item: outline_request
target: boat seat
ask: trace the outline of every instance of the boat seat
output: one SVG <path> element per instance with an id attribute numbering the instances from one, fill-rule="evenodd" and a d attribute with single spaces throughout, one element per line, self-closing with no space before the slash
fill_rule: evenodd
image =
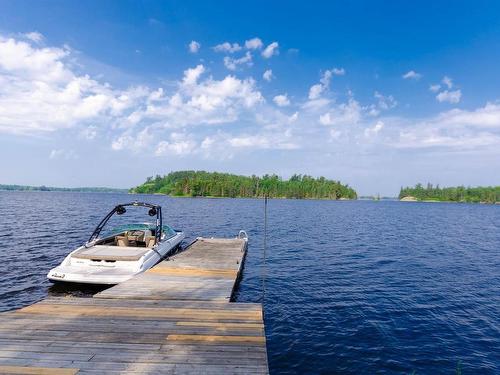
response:
<path id="1" fill-rule="evenodd" d="M 88 248 L 81 249 L 75 252 L 72 256 L 73 258 L 86 259 L 97 260 L 120 261 L 137 261 L 151 249 L 141 247 L 123 247 L 113 246 L 97 245 L 92 247 Z"/>
<path id="2" fill-rule="evenodd" d="M 115 238 L 116 242 L 116 246 L 121 247 L 128 247 L 129 245 L 129 240 L 127 236 L 116 236 Z"/>
<path id="3" fill-rule="evenodd" d="M 152 248 L 154 246 L 155 242 L 155 237 L 150 235 L 150 236 L 145 237 L 144 240 L 147 248 Z"/>

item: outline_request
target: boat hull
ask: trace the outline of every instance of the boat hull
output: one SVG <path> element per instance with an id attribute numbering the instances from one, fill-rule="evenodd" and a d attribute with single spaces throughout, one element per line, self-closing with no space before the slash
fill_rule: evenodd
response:
<path id="1" fill-rule="evenodd" d="M 77 249 L 67 256 L 63 262 L 58 266 L 50 270 L 46 277 L 51 281 L 55 282 L 74 283 L 104 285 L 113 285 L 121 283 L 128 280 L 133 277 L 146 271 L 158 263 L 166 256 L 170 255 L 177 249 L 184 237 L 184 232 L 178 232 L 175 236 L 162 242 L 155 250 L 152 249 L 139 259 L 135 260 L 121 260 L 109 262 L 104 260 L 86 259 L 79 259 L 76 254 L 86 248 L 81 248 Z"/>

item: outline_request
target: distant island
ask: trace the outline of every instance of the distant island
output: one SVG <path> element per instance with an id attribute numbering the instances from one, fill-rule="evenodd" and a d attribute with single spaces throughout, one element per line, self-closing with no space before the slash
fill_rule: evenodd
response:
<path id="1" fill-rule="evenodd" d="M 16 185 L 12 185 L 0 184 L 0 191 L 44 191 L 79 192 L 127 192 L 129 189 L 122 189 L 102 187 L 80 187 L 72 188 L 58 187 L 36 186 Z"/>
<path id="2" fill-rule="evenodd" d="M 130 193 L 164 194 L 174 196 L 199 197 L 240 197 L 259 198 L 267 196 L 272 198 L 321 199 L 337 200 L 342 199 L 357 199 L 357 194 L 354 189 L 338 181 L 330 180 L 323 177 L 316 178 L 305 175 L 294 175 L 287 181 L 276 175 L 252 176 L 244 176 L 226 173 L 198 171 L 176 171 L 164 176 L 149 177 L 143 184 L 131 189 Z"/>
<path id="3" fill-rule="evenodd" d="M 486 203 L 492 204 L 500 202 L 500 186 L 490 187 L 466 187 L 462 186 L 454 187 L 448 187 L 440 188 L 439 185 L 434 186 L 430 183 L 425 187 L 420 183 L 413 187 L 409 187 L 401 188 L 399 196 L 399 199 L 403 201 L 427 201 L 450 202 Z"/>

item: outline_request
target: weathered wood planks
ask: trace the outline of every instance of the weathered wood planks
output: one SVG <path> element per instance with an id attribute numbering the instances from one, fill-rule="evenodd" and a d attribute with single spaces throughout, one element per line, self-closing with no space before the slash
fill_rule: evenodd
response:
<path id="1" fill-rule="evenodd" d="M 47 298 L 33 305 L 14 311 L 0 314 L 0 374 L 210 374 L 268 374 L 268 369 L 262 308 L 260 304 L 229 302 L 242 270 L 247 243 L 239 239 L 198 239 L 190 248 L 170 258 L 144 274 L 100 293 L 93 298 Z"/>
<path id="2" fill-rule="evenodd" d="M 152 269 L 126 282 L 97 294 L 95 298 L 157 299 L 178 300 L 229 301 L 232 296 L 236 283 L 241 273 L 246 252 L 247 242 L 242 239 L 208 239 L 200 238 L 191 245 L 186 251 L 179 253 L 160 263 Z"/>

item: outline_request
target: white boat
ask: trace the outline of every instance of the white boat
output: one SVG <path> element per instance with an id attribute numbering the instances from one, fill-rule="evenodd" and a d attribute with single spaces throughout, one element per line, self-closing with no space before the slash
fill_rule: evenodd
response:
<path id="1" fill-rule="evenodd" d="M 50 270 L 47 276 L 51 281 L 58 282 L 84 283 L 89 284 L 105 284 L 114 285 L 125 281 L 151 268 L 165 257 L 176 251 L 184 237 L 184 232 L 174 230 L 167 225 L 163 225 L 161 206 L 139 202 L 118 205 L 102 220 L 86 243 L 69 254 L 60 265 Z M 113 215 L 124 215 L 129 207 L 140 207 L 149 208 L 148 214 L 157 220 L 153 223 L 125 224 L 111 230 L 101 237 L 101 233 L 106 233 L 103 229 Z"/>

